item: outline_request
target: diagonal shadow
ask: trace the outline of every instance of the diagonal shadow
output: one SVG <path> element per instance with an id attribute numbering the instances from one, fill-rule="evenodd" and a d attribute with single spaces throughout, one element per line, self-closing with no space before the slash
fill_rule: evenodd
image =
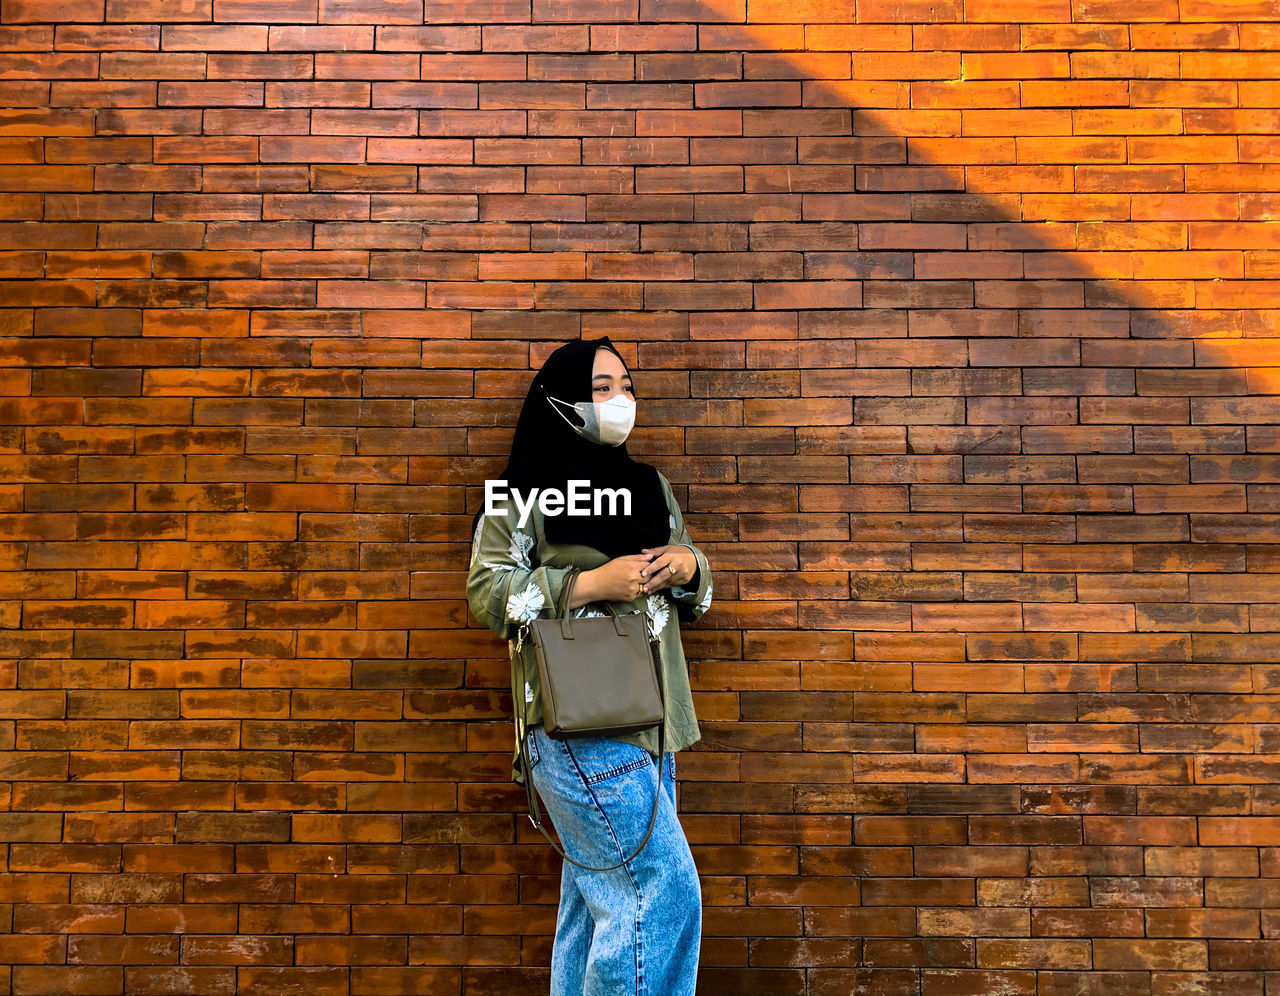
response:
<path id="1" fill-rule="evenodd" d="M 858 2 L 858 24 L 794 24 L 839 19 L 828 4 L 701 4 L 700 20 L 727 22 L 698 34 L 743 52 L 743 80 L 694 84 L 700 107 L 739 107 L 759 158 L 743 174 L 762 214 L 744 214 L 751 252 L 803 253 L 800 273 L 770 274 L 747 323 L 730 314 L 691 315 L 690 340 L 712 342 L 761 327 L 778 342 L 758 343 L 746 366 L 799 366 L 799 392 L 745 373 L 743 425 L 794 429 L 758 435 L 767 453 L 719 465 L 689 460 L 689 518 L 711 542 L 711 560 L 739 573 L 737 596 L 688 635 L 704 691 L 739 689 L 738 721 L 704 723 L 706 761 L 686 765 L 682 811 L 707 814 L 694 852 L 717 854 L 724 813 L 743 813 L 742 844 L 792 846 L 829 838 L 829 814 L 853 814 L 853 844 L 920 844 L 954 813 L 959 844 L 1098 842 L 1089 821 L 1255 812 L 1245 795 L 1218 785 L 1248 775 L 1247 735 L 1200 758 L 1177 722 L 1240 722 L 1250 711 L 1250 664 L 1275 661 L 1273 587 L 1243 574 L 1273 562 L 1276 411 L 1274 282 L 1254 250 L 1270 246 L 1276 176 L 1259 141 L 1250 150 L 1244 112 L 1177 107 L 1169 95 L 1216 105 L 1213 82 L 1244 66 L 1244 54 L 1202 53 L 1188 73 L 1168 51 L 1186 43 L 1258 45 L 1269 25 L 1210 26 L 1223 4 L 1178 4 L 1152 4 L 1131 28 L 1129 5 Z M 1035 959 L 1001 961 L 1010 973 L 987 973 L 960 940 L 945 970 L 915 945 L 873 940 L 878 936 L 953 938 L 1002 934 L 1018 921 L 1020 901 L 980 895 L 974 917 L 931 907 L 967 904 L 943 877 L 917 891 L 850 877 L 811 893 L 766 876 L 759 902 L 803 917 L 773 929 L 864 946 L 802 955 L 782 941 L 751 948 L 770 969 L 706 968 L 700 991 L 730 991 L 770 979 L 778 991 L 833 992 L 954 984 L 1036 992 Z M 893 876 L 884 866 L 855 871 L 830 848 L 812 847 L 816 874 Z M 733 937 L 746 921 L 732 908 L 709 912 L 710 935 Z M 733 395 L 731 374 L 710 374 L 700 382 L 708 396 Z M 1273 3 L 1231 9 L 1240 18 L 1280 18 Z M 1116 967 L 1095 953 L 1064 980 Z M 849 80 L 852 69 L 883 68 L 883 81 Z M 738 660 L 722 631 L 745 630 Z M 736 759 L 739 781 L 720 782 L 722 765 Z M 734 966 L 739 952 L 727 941 L 713 949 Z M 962 24 L 978 8 L 992 24 Z"/>

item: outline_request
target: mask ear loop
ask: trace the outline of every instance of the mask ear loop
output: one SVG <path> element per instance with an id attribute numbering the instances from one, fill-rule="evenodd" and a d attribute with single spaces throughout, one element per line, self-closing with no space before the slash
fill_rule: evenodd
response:
<path id="1" fill-rule="evenodd" d="M 574 432 L 588 439 L 590 438 L 584 434 L 585 424 L 582 426 L 575 425 L 556 405 L 556 401 L 560 404 L 567 404 L 567 403 L 553 397 L 547 391 L 545 385 L 540 385 L 549 403 L 551 403 L 554 411 L 562 417 Z"/>

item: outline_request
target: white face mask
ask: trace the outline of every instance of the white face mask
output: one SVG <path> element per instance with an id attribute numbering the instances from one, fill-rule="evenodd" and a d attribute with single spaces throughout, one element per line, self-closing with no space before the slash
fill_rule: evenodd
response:
<path id="1" fill-rule="evenodd" d="M 551 403 L 573 408 L 584 422 L 582 426 L 575 425 L 559 408 L 554 408 L 578 434 L 595 443 L 616 446 L 624 442 L 634 425 L 636 406 L 635 402 L 620 393 L 605 402 L 578 402 L 570 406 L 565 402 L 547 394 L 548 399 Z"/>

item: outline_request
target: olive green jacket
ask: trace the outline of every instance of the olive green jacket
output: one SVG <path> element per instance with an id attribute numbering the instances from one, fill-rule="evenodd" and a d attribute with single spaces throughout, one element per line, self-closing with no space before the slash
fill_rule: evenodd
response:
<path id="1" fill-rule="evenodd" d="M 468 604 L 477 621 L 508 641 L 511 664 L 511 689 L 518 720 L 532 726 L 542 721 L 539 679 L 530 641 L 526 636 L 517 654 L 517 633 L 522 621 L 554 617 L 564 580 L 572 567 L 587 571 L 607 563 L 610 558 L 592 546 L 550 543 L 545 536 L 544 515 L 535 501 L 523 528 L 514 501 L 508 500 L 505 516 L 481 515 L 474 534 L 467 586 Z M 712 596 L 712 576 L 705 554 L 691 541 L 667 478 L 658 472 L 669 510 L 670 544 L 690 547 L 699 566 L 688 587 L 671 586 L 630 601 L 612 603 L 619 614 L 645 612 L 650 636 L 657 634 L 663 674 L 665 749 L 671 751 L 681 750 L 700 739 L 678 622 L 694 622 L 708 610 Z M 641 747 L 656 756 L 659 748 L 656 727 L 611 738 Z M 570 609 L 570 617 L 606 615 L 597 602 Z M 512 780 L 522 784 L 518 742 L 513 755 Z"/>

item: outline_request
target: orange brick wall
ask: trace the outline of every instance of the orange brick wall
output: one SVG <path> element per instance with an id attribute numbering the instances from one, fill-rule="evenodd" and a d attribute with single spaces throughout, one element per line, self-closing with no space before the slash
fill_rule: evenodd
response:
<path id="1" fill-rule="evenodd" d="M 703 996 L 1265 996 L 1280 977 L 1280 340 L 1280 4 L 1264 0 L 0 0 L 0 926 L 0 993 L 26 994 L 532 994 L 545 991 L 560 868 L 506 777 L 511 742 L 504 645 L 470 619 L 463 592 L 473 509 L 504 460 L 530 374 L 563 339 L 609 333 L 632 362 L 640 404 L 631 449 L 667 473 L 715 570 L 715 606 L 686 636 L 704 739 L 679 759 L 681 807 L 704 887 Z"/>

